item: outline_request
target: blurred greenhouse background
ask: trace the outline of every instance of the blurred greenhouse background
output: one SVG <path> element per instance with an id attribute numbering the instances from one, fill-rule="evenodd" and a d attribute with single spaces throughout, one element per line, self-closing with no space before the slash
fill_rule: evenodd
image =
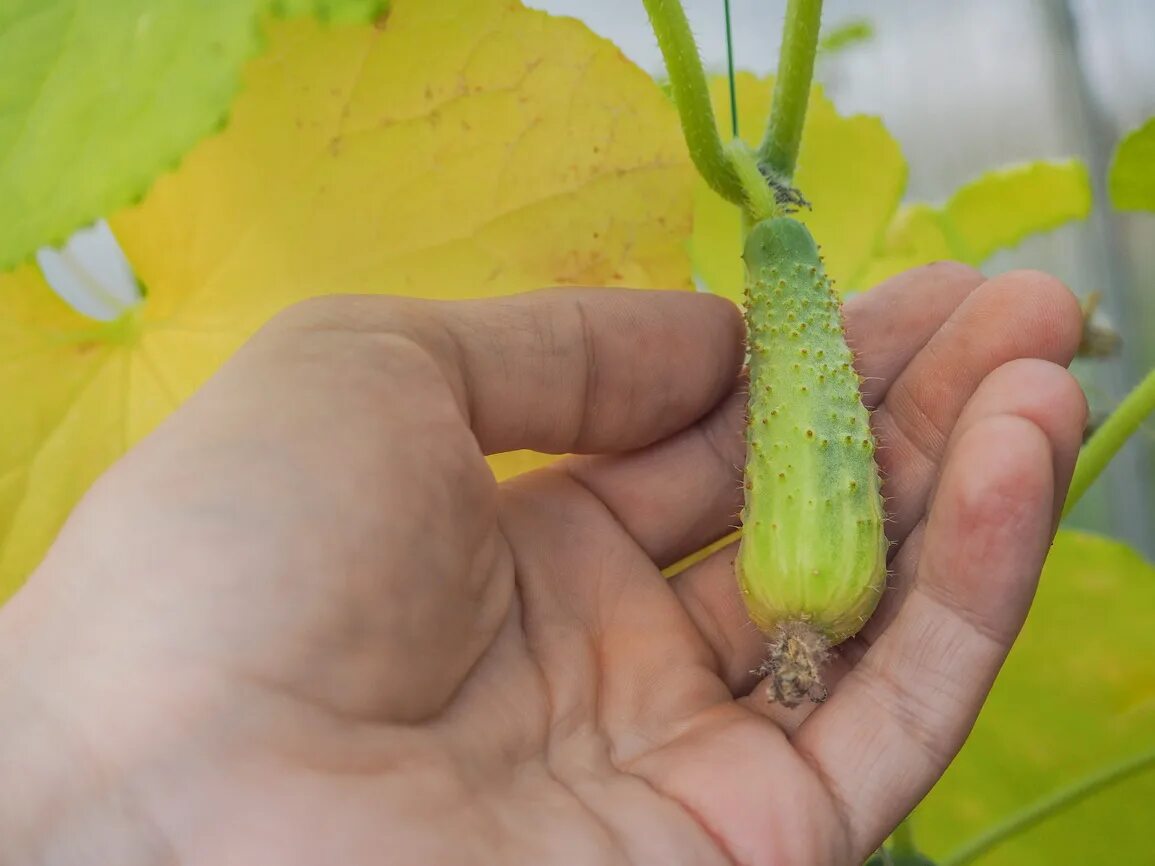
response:
<path id="1" fill-rule="evenodd" d="M 957 187 L 987 169 L 1012 162 L 1051 157 L 1079 157 L 1087 163 L 1095 184 L 1096 208 L 1090 220 L 1029 240 L 1017 249 L 995 256 L 983 269 L 991 274 L 1019 267 L 1039 268 L 1056 274 L 1081 295 L 1101 290 L 1103 312 L 1125 340 L 1119 360 L 1080 363 L 1079 370 L 1094 414 L 1107 413 L 1155 360 L 1155 215 L 1114 213 L 1103 190 L 1110 154 L 1121 135 L 1155 113 L 1155 55 L 1150 46 L 1155 29 L 1155 3 L 1150 0 L 971 0 L 965 4 L 941 0 L 827 0 L 823 26 L 829 31 L 858 20 L 869 23 L 870 36 L 820 59 L 817 76 L 841 112 L 879 114 L 902 146 L 910 165 L 907 200 L 939 202 Z M 1151 557 L 1155 557 L 1155 534 L 1150 531 L 1155 493 L 1155 433 L 1148 429 L 1128 446 L 1078 508 L 1072 522 L 1124 539 Z M 528 5 L 580 18 L 648 70 L 660 75 L 663 65 L 640 0 L 529 0 Z M 763 74 L 773 72 L 786 0 L 731 0 L 736 68 Z M 726 70 L 724 0 L 688 0 L 686 6 L 708 67 L 717 73 Z"/>

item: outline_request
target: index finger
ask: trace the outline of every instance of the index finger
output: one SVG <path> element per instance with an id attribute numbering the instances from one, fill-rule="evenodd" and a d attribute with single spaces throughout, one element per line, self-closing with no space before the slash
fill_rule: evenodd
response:
<path id="1" fill-rule="evenodd" d="M 423 316 L 415 320 L 417 338 L 435 355 L 483 451 L 490 453 L 526 448 L 549 453 L 596 453 L 628 450 L 646 446 L 695 422 L 734 388 L 742 361 L 744 334 L 739 310 L 725 298 L 690 292 L 611 289 L 554 289 L 501 299 L 464 302 L 423 302 Z"/>

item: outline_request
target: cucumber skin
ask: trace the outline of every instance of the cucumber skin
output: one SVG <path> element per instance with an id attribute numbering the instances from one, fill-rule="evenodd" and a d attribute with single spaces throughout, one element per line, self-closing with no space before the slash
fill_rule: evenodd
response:
<path id="1" fill-rule="evenodd" d="M 806 623 L 833 646 L 857 632 L 874 610 L 885 586 L 887 545 L 884 528 L 885 515 L 874 454 L 876 446 L 842 325 L 841 305 L 824 270 L 815 241 L 804 224 L 782 216 L 758 223 L 750 232 L 744 249 L 750 378 L 743 534 L 737 558 L 738 579 L 751 620 L 769 635 L 789 623 Z"/>

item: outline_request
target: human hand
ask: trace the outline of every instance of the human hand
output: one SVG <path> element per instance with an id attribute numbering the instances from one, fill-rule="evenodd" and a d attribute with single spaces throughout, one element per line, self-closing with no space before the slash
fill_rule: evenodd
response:
<path id="1" fill-rule="evenodd" d="M 1064 369 L 1080 338 L 1080 311 L 1070 292 L 1038 273 L 984 279 L 962 266 L 934 265 L 899 277 L 848 304 L 848 328 L 877 430 L 894 546 L 889 590 L 864 632 L 835 651 L 827 704 L 788 710 L 770 703 L 754 676 L 764 644 L 745 616 L 726 548 L 667 581 L 659 571 L 729 531 L 741 504 L 741 320 L 728 302 L 696 294 L 561 290 L 493 301 L 445 304 L 382 298 L 336 298 L 308 303 L 279 317 L 91 490 L 30 582 L 0 614 L 0 834 L 0 863 L 231 866 L 262 864 L 860 864 L 935 782 L 964 739 L 1028 608 L 1081 439 L 1085 408 L 1080 390 Z M 589 454 L 497 486 L 482 455 L 518 448 Z"/>

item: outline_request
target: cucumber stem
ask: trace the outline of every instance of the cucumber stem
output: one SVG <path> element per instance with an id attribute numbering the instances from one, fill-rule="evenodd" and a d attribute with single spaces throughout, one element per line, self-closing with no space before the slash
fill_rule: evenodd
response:
<path id="1" fill-rule="evenodd" d="M 1155 748 L 1128 758 L 1089 775 L 1031 805 L 985 832 L 942 861 L 940 866 L 966 866 L 1005 841 L 1026 831 L 1061 812 L 1074 806 L 1096 793 L 1123 781 L 1155 766 Z"/>
<path id="2" fill-rule="evenodd" d="M 728 201 L 744 206 L 746 198 L 742 185 L 725 152 L 720 138 L 698 49 L 680 0 L 643 0 L 663 56 L 688 149 L 695 166 L 708 185 Z"/>
<path id="3" fill-rule="evenodd" d="M 1155 368 L 1124 399 L 1080 452 L 1063 509 L 1063 517 L 1068 514 L 1144 420 L 1155 410 Z"/>
<path id="4" fill-rule="evenodd" d="M 758 150 L 759 159 L 773 174 L 780 183 L 788 185 L 795 169 L 810 92 L 820 27 L 822 0 L 788 0 L 777 74 L 775 80 L 770 119 L 764 139 Z"/>

